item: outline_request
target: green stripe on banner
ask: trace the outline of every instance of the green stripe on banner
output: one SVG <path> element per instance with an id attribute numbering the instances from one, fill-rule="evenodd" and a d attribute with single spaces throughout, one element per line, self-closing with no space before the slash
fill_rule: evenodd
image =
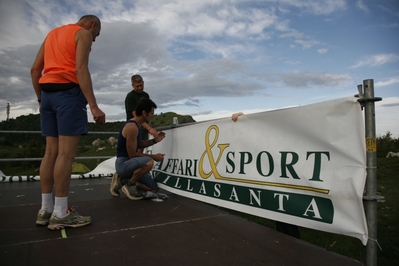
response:
<path id="1" fill-rule="evenodd" d="M 228 201 L 233 203 L 285 214 L 324 223 L 333 224 L 334 210 L 331 199 L 316 196 L 296 193 L 286 192 L 243 186 L 215 182 L 170 175 L 154 170 L 154 175 L 157 181 L 171 188 L 183 191 L 186 193 L 191 193 L 220 200 Z"/>

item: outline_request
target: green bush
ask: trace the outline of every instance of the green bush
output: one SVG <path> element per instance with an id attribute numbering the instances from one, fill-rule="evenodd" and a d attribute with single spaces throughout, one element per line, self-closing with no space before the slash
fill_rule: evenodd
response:
<path id="1" fill-rule="evenodd" d="M 399 139 L 397 138 L 392 138 L 392 135 L 390 131 L 389 131 L 384 135 L 382 136 L 377 138 L 377 156 L 378 158 L 387 157 L 385 156 L 389 153 L 387 152 L 399 152 Z"/>

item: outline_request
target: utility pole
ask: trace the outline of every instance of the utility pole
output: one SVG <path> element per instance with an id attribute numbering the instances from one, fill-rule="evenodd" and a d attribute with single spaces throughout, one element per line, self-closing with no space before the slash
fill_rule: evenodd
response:
<path id="1" fill-rule="evenodd" d="M 6 112 L 7 116 L 6 121 L 10 120 L 9 119 L 10 109 L 10 103 L 7 103 Z"/>

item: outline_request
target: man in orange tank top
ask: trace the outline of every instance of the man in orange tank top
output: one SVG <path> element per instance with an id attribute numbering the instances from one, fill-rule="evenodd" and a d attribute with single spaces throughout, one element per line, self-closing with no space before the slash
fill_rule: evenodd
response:
<path id="1" fill-rule="evenodd" d="M 42 205 L 37 216 L 36 224 L 47 225 L 50 230 L 57 230 L 66 227 L 78 227 L 87 225 L 91 223 L 91 217 L 80 215 L 68 207 L 68 196 L 73 162 L 77 152 L 80 136 L 88 133 L 88 124 L 86 108 L 87 103 L 95 122 L 101 125 L 105 123 L 105 115 L 97 104 L 88 67 L 89 59 L 92 43 L 100 35 L 101 25 L 99 18 L 93 15 L 85 15 L 75 24 L 70 24 L 58 27 L 49 32 L 39 50 L 31 68 L 32 83 L 40 106 L 42 135 L 46 137 L 46 145 L 45 154 L 40 165 L 40 175 L 42 195 Z M 53 204 L 53 185 L 54 187 L 55 200 Z"/>

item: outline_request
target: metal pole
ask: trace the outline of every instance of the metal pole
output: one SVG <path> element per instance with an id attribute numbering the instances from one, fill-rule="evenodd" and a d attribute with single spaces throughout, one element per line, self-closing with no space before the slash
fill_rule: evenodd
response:
<path id="1" fill-rule="evenodd" d="M 6 111 L 7 115 L 7 117 L 6 121 L 10 120 L 9 119 L 10 109 L 10 103 L 7 103 Z"/>
<path id="2" fill-rule="evenodd" d="M 375 101 L 379 101 L 383 99 L 374 97 L 374 83 L 373 79 L 363 80 L 364 92 L 364 96 L 358 101 L 362 102 L 365 110 L 365 120 L 366 142 L 367 175 L 366 184 L 366 194 L 363 198 L 366 202 L 366 216 L 368 227 L 369 241 L 368 239 L 366 250 L 366 266 L 377 266 L 377 249 L 378 245 L 377 238 L 377 200 L 382 197 L 377 197 L 377 157 L 375 118 Z"/>

